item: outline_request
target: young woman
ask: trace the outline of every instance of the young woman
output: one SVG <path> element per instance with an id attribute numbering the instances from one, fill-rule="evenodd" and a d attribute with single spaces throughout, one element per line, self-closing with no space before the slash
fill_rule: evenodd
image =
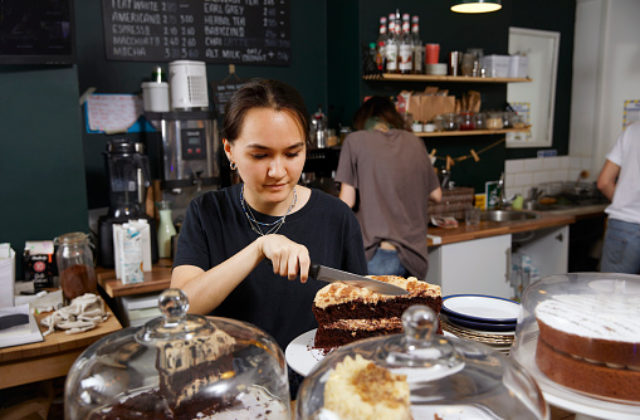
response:
<path id="1" fill-rule="evenodd" d="M 311 308 L 316 291 L 327 284 L 307 277 L 311 261 L 360 274 L 367 274 L 360 227 L 351 210 L 336 197 L 298 185 L 305 161 L 306 142 L 309 125 L 307 114 L 302 98 L 292 87 L 274 80 L 257 80 L 245 84 L 230 100 L 224 117 L 223 138 L 224 150 L 232 169 L 237 171 L 243 183 L 220 190 L 206 193 L 194 199 L 189 207 L 180 233 L 170 286 L 182 289 L 188 295 L 191 312 L 227 317 L 250 322 L 275 337 L 282 349 L 295 337 L 317 326 Z"/>
<path id="2" fill-rule="evenodd" d="M 363 103 L 354 116 L 354 127 L 359 130 L 346 138 L 341 150 L 336 178 L 341 184 L 340 198 L 353 208 L 359 195 L 360 202 L 356 214 L 362 229 L 368 265 L 368 272 L 375 275 L 392 274 L 404 276 L 411 275 L 425 280 L 428 266 L 427 251 L 428 200 L 441 201 L 442 193 L 423 141 L 407 130 L 403 119 L 389 99 L 375 96 Z"/>

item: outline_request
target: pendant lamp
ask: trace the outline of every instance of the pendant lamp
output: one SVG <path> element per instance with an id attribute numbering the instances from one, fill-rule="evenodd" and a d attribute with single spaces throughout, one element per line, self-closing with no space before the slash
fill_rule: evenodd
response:
<path id="1" fill-rule="evenodd" d="M 484 13 L 493 12 L 502 9 L 501 0 L 453 0 L 450 10 L 454 12 L 474 14 L 479 13 Z"/>

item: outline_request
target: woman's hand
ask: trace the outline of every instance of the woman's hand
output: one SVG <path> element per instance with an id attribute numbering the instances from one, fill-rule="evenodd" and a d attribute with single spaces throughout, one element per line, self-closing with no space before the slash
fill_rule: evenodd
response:
<path id="1" fill-rule="evenodd" d="M 261 250 L 265 257 L 271 261 L 274 273 L 293 281 L 299 273 L 301 283 L 305 283 L 308 278 L 308 273 L 310 265 L 310 260 L 309 253 L 306 247 L 290 240 L 283 235 L 273 234 L 260 237 L 261 246 Z"/>

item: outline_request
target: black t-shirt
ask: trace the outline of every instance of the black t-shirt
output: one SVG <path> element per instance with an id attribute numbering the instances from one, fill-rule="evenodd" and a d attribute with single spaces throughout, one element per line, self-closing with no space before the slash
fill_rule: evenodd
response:
<path id="1" fill-rule="evenodd" d="M 305 284 L 275 275 L 265 258 L 231 293 L 211 314 L 250 322 L 273 336 L 282 348 L 299 335 L 317 326 L 311 308 L 316 292 L 327 284 L 310 278 Z M 231 257 L 259 237 L 251 228 L 240 204 L 240 184 L 220 190 L 206 193 L 192 200 L 180 232 L 174 266 L 185 265 L 195 265 L 206 271 Z M 357 220 L 349 207 L 337 198 L 318 190 L 313 189 L 309 200 L 304 207 L 288 216 L 278 233 L 308 248 L 312 262 L 360 274 L 366 274 L 366 264 L 361 231 Z M 260 222 L 272 222 L 278 218 L 260 213 L 252 209 L 254 215 Z"/>

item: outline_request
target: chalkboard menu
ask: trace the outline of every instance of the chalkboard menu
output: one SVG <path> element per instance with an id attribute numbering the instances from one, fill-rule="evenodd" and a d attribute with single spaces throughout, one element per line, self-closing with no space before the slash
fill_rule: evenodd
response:
<path id="1" fill-rule="evenodd" d="M 218 115 L 224 115 L 226 106 L 232 96 L 246 81 L 239 78 L 232 78 L 228 77 L 228 78 L 219 82 L 213 82 L 211 83 L 213 91 L 214 101 Z"/>
<path id="2" fill-rule="evenodd" d="M 290 25 L 289 0 L 102 0 L 106 56 L 110 60 L 165 62 L 182 59 L 205 61 L 213 63 L 257 64 L 262 65 L 288 65 L 290 61 Z"/>

